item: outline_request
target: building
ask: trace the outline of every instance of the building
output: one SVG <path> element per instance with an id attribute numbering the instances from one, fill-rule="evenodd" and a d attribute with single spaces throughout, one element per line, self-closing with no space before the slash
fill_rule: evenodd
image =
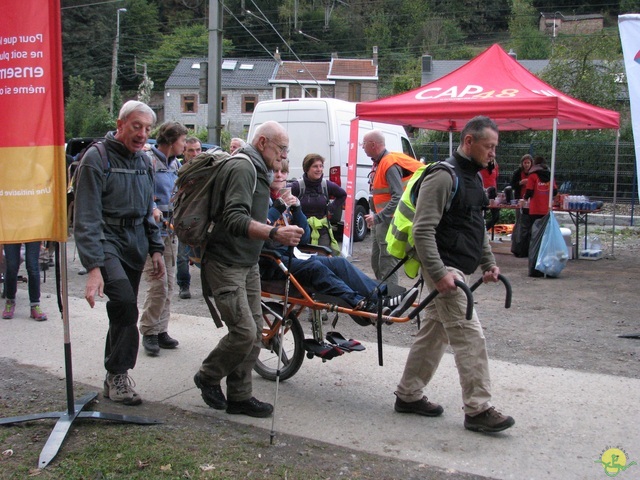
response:
<path id="1" fill-rule="evenodd" d="M 335 52 L 329 62 L 311 62 L 281 61 L 276 75 L 270 82 L 274 88 L 274 99 L 287 98 L 327 97 L 354 102 L 373 100 L 378 99 L 378 72 L 377 47 L 373 48 L 373 59 L 341 59 Z M 277 51 L 276 58 L 280 58 Z"/>
<path id="2" fill-rule="evenodd" d="M 260 99 L 272 98 L 273 87 L 268 82 L 276 73 L 278 64 L 274 59 L 225 58 L 221 66 L 221 123 L 234 136 L 241 136 L 248 127 L 254 107 Z M 206 129 L 208 117 L 208 105 L 200 103 L 199 91 L 201 62 L 206 62 L 207 58 L 182 58 L 165 84 L 164 101 L 165 120 L 177 121 L 194 130 Z"/>
<path id="3" fill-rule="evenodd" d="M 330 97 L 355 102 L 377 99 L 378 85 L 377 47 L 374 46 L 372 59 L 343 59 L 334 54 L 329 62 L 310 62 L 282 61 L 277 50 L 274 59 L 242 58 L 224 58 L 221 67 L 221 120 L 223 127 L 233 136 L 245 138 L 255 106 L 261 100 L 285 98 Z M 178 121 L 195 130 L 206 129 L 208 117 L 208 105 L 200 103 L 199 93 L 201 62 L 207 62 L 207 58 L 182 58 L 165 84 L 164 97 L 164 120 Z"/>
<path id="4" fill-rule="evenodd" d="M 540 13 L 539 26 L 539 31 L 543 32 L 555 38 L 560 33 L 569 35 L 584 34 L 590 34 L 598 32 L 603 29 L 603 15 L 597 14 L 573 15 L 564 15 L 560 12 L 555 12 L 551 13 L 545 12 Z"/>

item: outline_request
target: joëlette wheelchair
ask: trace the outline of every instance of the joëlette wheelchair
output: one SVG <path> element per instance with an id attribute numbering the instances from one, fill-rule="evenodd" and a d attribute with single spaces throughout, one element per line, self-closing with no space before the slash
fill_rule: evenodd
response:
<path id="1" fill-rule="evenodd" d="M 378 303 L 378 314 L 352 308 L 339 298 L 322 294 L 300 284 L 293 274 L 290 274 L 279 253 L 275 251 L 264 250 L 261 254 L 261 261 L 273 261 L 286 277 L 282 280 L 262 280 L 262 284 L 263 346 L 254 369 L 263 378 L 271 380 L 286 380 L 296 374 L 302 365 L 306 353 L 307 358 L 319 357 L 324 362 L 346 353 L 366 349 L 358 341 L 345 339 L 337 331 L 331 331 L 324 337 L 322 316 L 327 312 L 334 317 L 331 324 L 334 330 L 340 313 L 348 315 L 358 324 L 364 326 L 375 325 L 377 332 L 378 356 L 378 365 L 383 366 L 382 326 L 386 324 L 405 323 L 415 319 L 420 320 L 419 314 L 438 294 L 436 289 L 419 303 L 415 303 L 403 317 L 393 317 L 382 314 L 382 304 Z M 473 311 L 473 291 L 483 282 L 481 278 L 470 287 L 456 279 L 456 285 L 463 290 L 467 298 L 466 319 L 471 320 Z M 311 310 L 311 337 L 307 338 L 300 321 L 301 315 L 306 309 Z M 324 246 L 306 245 L 299 248 L 306 253 L 328 255 L 332 252 Z M 499 278 L 506 288 L 505 309 L 511 306 L 511 287 L 507 279 L 500 274 Z M 415 286 L 421 287 L 423 281 L 420 277 Z M 282 309 L 286 297 L 286 309 Z M 288 281 L 288 294 L 286 291 Z"/>

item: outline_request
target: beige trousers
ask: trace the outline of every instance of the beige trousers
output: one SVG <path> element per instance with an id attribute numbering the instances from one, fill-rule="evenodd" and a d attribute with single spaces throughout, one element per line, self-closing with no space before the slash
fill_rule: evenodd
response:
<path id="1" fill-rule="evenodd" d="M 435 373 L 448 345 L 452 348 L 462 390 L 462 397 L 465 413 L 471 415 L 481 413 L 491 406 L 491 386 L 485 337 L 475 309 L 471 320 L 465 320 L 466 304 L 466 296 L 460 288 L 453 293 L 444 295 L 440 294 L 425 308 L 425 319 L 410 350 L 403 374 L 396 393 L 401 400 L 408 402 L 418 401 L 422 398 L 424 388 L 429 384 Z M 467 284 L 469 279 L 459 269 L 447 268 Z M 430 291 L 436 287 L 428 276 L 425 283 Z"/>

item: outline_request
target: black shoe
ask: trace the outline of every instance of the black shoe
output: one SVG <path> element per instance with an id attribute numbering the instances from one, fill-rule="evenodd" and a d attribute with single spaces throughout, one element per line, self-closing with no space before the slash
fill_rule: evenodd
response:
<path id="1" fill-rule="evenodd" d="M 183 286 L 181 287 L 180 288 L 179 297 L 182 299 L 191 299 L 191 295 L 189 286 Z"/>
<path id="2" fill-rule="evenodd" d="M 157 339 L 159 347 L 165 349 L 174 349 L 179 345 L 179 341 L 170 337 L 167 332 L 163 332 L 157 335 Z"/>
<path id="3" fill-rule="evenodd" d="M 143 335 L 142 344 L 147 354 L 151 356 L 155 356 L 159 355 L 160 349 L 158 339 L 158 335 Z"/>
<path id="4" fill-rule="evenodd" d="M 500 432 L 509 428 L 515 424 L 514 418 L 502 414 L 495 409 L 495 407 L 490 407 L 489 409 L 475 416 L 465 415 L 464 426 L 467 430 L 486 433 L 493 433 Z"/>
<path id="5" fill-rule="evenodd" d="M 274 407 L 269 403 L 261 402 L 254 397 L 251 397 L 250 399 L 242 401 L 228 401 L 226 412 L 229 414 L 244 414 L 253 417 L 262 418 L 271 416 Z"/>
<path id="6" fill-rule="evenodd" d="M 354 310 L 359 310 L 364 311 L 369 313 L 378 314 L 378 303 L 377 299 L 364 299 L 357 304 L 354 308 Z M 384 305 L 384 300 L 383 302 L 382 311 L 382 315 L 389 315 L 390 310 L 391 309 Z"/>
<path id="7" fill-rule="evenodd" d="M 443 412 L 442 406 L 428 401 L 427 397 L 423 396 L 421 400 L 410 402 L 406 402 L 397 397 L 394 408 L 396 412 L 403 413 L 413 413 L 425 416 L 434 417 L 440 416 Z"/>
<path id="8" fill-rule="evenodd" d="M 199 372 L 194 375 L 194 382 L 197 388 L 201 390 L 201 395 L 205 403 L 212 408 L 219 410 L 223 410 L 227 408 L 227 401 L 220 385 L 206 385 L 203 383 Z"/>
<path id="9" fill-rule="evenodd" d="M 419 289 L 414 287 L 404 292 L 403 294 L 384 298 L 383 304 L 391 308 L 392 309 L 389 315 L 393 317 L 399 317 L 409 308 L 410 308 L 417 297 L 419 293 Z"/>

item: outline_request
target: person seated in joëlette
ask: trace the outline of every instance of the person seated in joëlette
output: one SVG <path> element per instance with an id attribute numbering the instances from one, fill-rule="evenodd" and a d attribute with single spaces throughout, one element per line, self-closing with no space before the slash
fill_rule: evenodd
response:
<path id="1" fill-rule="evenodd" d="M 290 267 L 290 272 L 301 284 L 310 286 L 317 292 L 342 299 L 353 309 L 377 314 L 378 292 L 383 296 L 383 314 L 398 317 L 410 307 L 419 293 L 416 287 L 395 296 L 386 295 L 386 284 L 378 286 L 377 282 L 369 277 L 343 257 L 315 255 L 307 259 L 289 258 L 289 248 L 272 240 L 265 242 L 264 249 L 278 251 L 284 264 Z M 287 223 L 301 227 L 305 232 L 302 237 L 301 244 L 308 243 L 310 236 L 310 229 L 306 217 L 302 211 L 299 201 L 285 185 L 288 172 L 288 160 L 282 160 L 282 170 L 274 170 L 274 179 L 271 185 L 271 206 L 268 212 L 268 222 L 274 226 L 285 225 L 285 217 Z M 261 259 L 260 266 L 262 280 L 285 279 L 284 273 L 272 262 L 267 259 Z"/>

